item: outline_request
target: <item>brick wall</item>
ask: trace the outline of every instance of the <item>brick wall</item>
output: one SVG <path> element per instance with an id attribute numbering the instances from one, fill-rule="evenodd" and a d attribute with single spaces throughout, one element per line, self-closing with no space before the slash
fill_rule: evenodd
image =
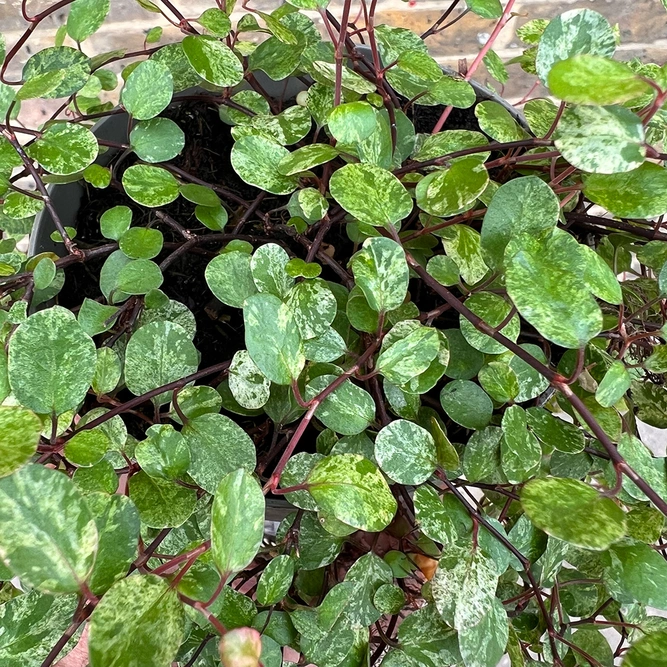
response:
<path id="1" fill-rule="evenodd" d="M 636 57 L 661 64 L 667 62 L 667 12 L 659 0 L 518 0 L 515 9 L 516 16 L 501 34 L 494 47 L 504 62 L 519 54 L 522 47 L 515 35 L 516 28 L 532 18 L 551 18 L 568 9 L 585 7 L 600 12 L 613 24 L 619 23 L 622 42 L 617 55 L 624 60 Z M 119 48 L 142 49 L 142 32 L 158 24 L 165 26 L 162 44 L 177 38 L 179 33 L 158 15 L 144 11 L 135 0 L 111 0 L 112 9 L 103 27 L 85 43 L 86 52 L 94 54 Z M 469 14 L 446 31 L 428 39 L 431 53 L 441 63 L 456 67 L 459 59 L 466 58 L 471 61 L 495 23 Z M 379 0 L 377 22 L 409 28 L 421 33 L 433 23 L 448 4 L 448 0 L 417 0 L 412 6 L 400 0 Z M 52 45 L 55 29 L 66 21 L 66 8 L 46 20 L 32 38 L 30 51 L 24 49 L 10 70 L 10 74 L 19 76 L 22 65 L 33 51 Z M 20 0 L 0 0 L 0 30 L 5 36 L 9 45 L 14 43 L 25 27 L 20 11 Z M 517 64 L 510 67 L 512 76 L 503 94 L 510 100 L 520 100 L 530 89 L 536 78 L 523 73 Z M 34 101 L 24 104 L 23 120 L 28 123 L 39 122 L 53 106 L 51 102 Z M 174 0 L 189 17 L 198 16 L 200 12 L 214 4 L 213 0 Z M 253 6 L 269 10 L 280 4 L 282 0 L 253 0 Z M 45 0 L 33 0 L 28 3 L 30 11 L 34 13 L 53 3 Z M 481 68 L 476 78 L 484 83 L 487 74 Z M 332 7 L 335 12 L 340 0 L 334 0 Z M 314 13 L 313 18 L 319 21 L 319 17 Z"/>

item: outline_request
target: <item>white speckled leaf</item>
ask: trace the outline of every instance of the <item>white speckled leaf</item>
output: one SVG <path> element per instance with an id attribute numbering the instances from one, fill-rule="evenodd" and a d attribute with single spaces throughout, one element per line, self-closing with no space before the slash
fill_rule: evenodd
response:
<path id="1" fill-rule="evenodd" d="M 511 240 L 506 249 L 505 256 L 507 290 L 520 314 L 552 342 L 567 348 L 581 348 L 602 329 L 602 314 L 582 275 L 582 256 L 577 240 L 565 231 L 555 228 L 551 233 L 547 232 L 539 236 L 524 234 Z"/>
<path id="2" fill-rule="evenodd" d="M 91 511 L 97 527 L 99 536 L 99 548 L 89 585 L 94 594 L 99 595 L 107 591 L 115 581 L 125 576 L 130 566 L 137 556 L 140 525 L 139 513 L 133 502 L 124 495 L 110 495 L 100 492 L 86 494 L 86 503 Z"/>
<path id="3" fill-rule="evenodd" d="M 138 443 L 135 448 L 135 457 L 144 472 L 150 476 L 168 479 L 178 479 L 186 473 L 190 464 L 190 451 L 182 434 L 174 429 L 171 424 L 155 424 L 146 430 L 146 439 Z"/>
<path id="4" fill-rule="evenodd" d="M 93 163 L 98 153 L 98 143 L 92 132 L 82 125 L 73 123 L 58 122 L 48 126 L 41 136 L 27 150 L 28 154 L 39 163 L 48 171 L 54 174 L 64 175 L 73 174 L 82 170 Z"/>
<path id="5" fill-rule="evenodd" d="M 96 607 L 91 617 L 88 644 L 90 667 L 164 667 L 174 660 L 184 634 L 185 619 L 184 610 L 176 592 L 165 579 L 154 575 L 141 575 L 127 578 L 117 582 L 107 593 Z"/>
<path id="6" fill-rule="evenodd" d="M 544 444 L 566 453 L 574 454 L 583 451 L 585 444 L 584 432 L 575 426 L 551 414 L 547 410 L 537 407 L 527 408 L 526 414 L 529 427 Z"/>
<path id="7" fill-rule="evenodd" d="M 283 300 L 288 295 L 294 284 L 294 279 L 286 272 L 286 266 L 289 261 L 289 256 L 283 247 L 275 243 L 269 243 L 259 247 L 252 255 L 250 264 L 253 280 L 259 292 L 272 294 Z"/>
<path id="8" fill-rule="evenodd" d="M 527 176 L 514 179 L 500 186 L 491 200 L 483 221 L 481 233 L 481 244 L 486 263 L 494 269 L 502 266 L 505 248 L 511 237 L 519 233 L 537 233 L 556 226 L 561 211 L 558 198 L 550 187 L 541 179 L 535 176 Z"/>
<path id="9" fill-rule="evenodd" d="M 71 4 L 67 22 L 67 34 L 76 42 L 82 42 L 96 32 L 102 25 L 110 9 L 110 0 L 76 0 Z"/>
<path id="10" fill-rule="evenodd" d="M 574 9 L 563 13 L 549 22 L 539 41 L 535 65 L 538 74 L 543 84 L 547 84 L 549 72 L 555 63 L 579 54 L 589 54 L 607 57 L 613 56 L 616 48 L 616 40 L 615 33 L 606 19 L 600 13 L 587 9 Z"/>
<path id="11" fill-rule="evenodd" d="M 78 489 L 64 473 L 37 465 L 28 465 L 10 476 L 0 480 L 0 556 L 7 566 L 28 585 L 50 593 L 77 593 L 91 571 L 98 546 L 98 532 L 93 518 Z"/>
<path id="12" fill-rule="evenodd" d="M 393 240 L 383 237 L 373 237 L 366 240 L 362 249 L 352 257 L 350 264 L 358 287 L 362 290 L 370 307 L 377 312 L 385 312 L 399 307 L 403 302 L 407 293 L 409 277 L 409 271 L 404 250 Z"/>
<path id="13" fill-rule="evenodd" d="M 295 571 L 295 560 L 289 555 L 279 555 L 270 561 L 264 570 L 259 580 L 256 593 L 258 603 L 263 606 L 269 606 L 280 602 L 285 596 L 290 588 Z"/>
<path id="14" fill-rule="evenodd" d="M 380 430 L 375 441 L 375 456 L 382 470 L 392 479 L 400 484 L 411 485 L 419 485 L 426 481 L 433 473 L 437 466 L 437 455 L 434 439 L 428 431 L 415 423 L 402 419 L 391 422 Z"/>
<path id="15" fill-rule="evenodd" d="M 270 381 L 263 375 L 246 350 L 240 350 L 235 353 L 230 366 L 228 375 L 230 392 L 241 406 L 252 410 L 260 408 L 268 401 L 270 394 Z"/>
<path id="16" fill-rule="evenodd" d="M 543 479 L 533 479 L 524 486 L 521 495 L 521 502 L 524 510 L 534 525 L 549 535 L 583 548 L 598 551 L 603 551 L 626 535 L 625 512 L 610 498 L 602 497 L 596 489 L 578 480 L 550 477 Z"/>
<path id="17" fill-rule="evenodd" d="M 612 407 L 626 394 L 632 383 L 632 378 L 625 365 L 622 361 L 616 360 L 611 365 L 598 385 L 595 395 L 596 401 L 602 406 L 608 408 Z"/>
<path id="18" fill-rule="evenodd" d="M 397 504 L 382 474 L 374 464 L 360 455 L 341 454 L 327 457 L 318 463 L 311 472 L 307 480 L 310 485 L 309 490 L 321 509 L 347 524 L 359 529 L 374 532 L 382 531 L 392 520 L 397 508 Z"/>
<path id="19" fill-rule="evenodd" d="M 439 217 L 446 217 L 458 214 L 472 208 L 479 196 L 484 192 L 489 181 L 489 175 L 483 163 L 477 157 L 468 157 L 454 161 L 450 167 L 432 172 L 419 181 L 415 189 L 417 203 L 420 208 L 430 214 Z"/>
<path id="20" fill-rule="evenodd" d="M 427 370 L 440 351 L 440 339 L 436 330 L 429 327 L 418 327 L 407 335 L 393 343 L 382 351 L 376 362 L 376 369 L 386 378 L 397 385 L 403 385 Z"/>
<path id="21" fill-rule="evenodd" d="M 76 596 L 51 596 L 33 592 L 16 597 L 0 605 L 0 663 L 5 667 L 40 667 L 52 648 L 70 624 L 77 603 Z"/>
<path id="22" fill-rule="evenodd" d="M 137 123 L 130 133 L 130 145 L 140 159 L 146 162 L 153 163 L 161 162 L 173 159 L 180 153 L 185 144 L 185 135 L 179 126 L 172 120 L 165 118 L 155 118 Z"/>
<path id="23" fill-rule="evenodd" d="M 189 421 L 182 431 L 191 453 L 191 462 L 189 473 L 198 485 L 210 493 L 214 493 L 222 478 L 232 471 L 241 468 L 251 471 L 255 469 L 256 457 L 254 443 L 244 430 L 228 417 L 217 413 L 207 413 Z"/>
<path id="24" fill-rule="evenodd" d="M 170 172 L 163 168 L 147 165 L 132 165 L 123 173 L 122 184 L 126 193 L 129 197 L 141 205 L 154 208 L 168 204 L 175 200 L 179 194 L 179 183 Z"/>
<path id="25" fill-rule="evenodd" d="M 375 404 L 370 394 L 347 379 L 324 399 L 316 410 L 315 415 L 325 426 L 342 435 L 355 435 L 364 431 L 375 417 Z M 305 398 L 311 400 L 325 389 L 337 378 L 333 375 L 322 375 L 313 379 L 306 387 Z"/>
<path id="26" fill-rule="evenodd" d="M 542 452 L 538 439 L 527 429 L 527 419 L 525 411 L 520 406 L 514 405 L 506 408 L 502 419 L 503 437 L 501 441 L 501 456 L 502 468 L 510 483 L 517 484 L 525 481 L 534 474 L 541 461 Z"/>
<path id="27" fill-rule="evenodd" d="M 646 154 L 644 129 L 640 118 L 630 110 L 620 106 L 610 106 L 606 107 L 581 105 L 567 108 L 557 126 L 554 136 L 554 142 L 556 147 L 570 164 L 586 172 L 605 174 L 627 172 L 642 166 Z"/>
<path id="28" fill-rule="evenodd" d="M 471 285 L 477 283 L 487 274 L 488 268 L 483 258 L 481 247 L 481 238 L 479 232 L 467 225 L 457 224 L 441 230 L 439 234 L 442 238 L 444 247 L 447 254 L 455 263 L 464 281 Z"/>
<path id="29" fill-rule="evenodd" d="M 10 339 L 8 363 L 9 382 L 18 401 L 24 406 L 40 414 L 61 414 L 76 407 L 84 398 L 94 375 L 96 360 L 95 346 L 91 338 L 85 334 L 71 312 L 58 306 L 32 314 L 14 333 Z"/>
<path id="30" fill-rule="evenodd" d="M 477 292 L 469 297 L 464 304 L 490 326 L 496 328 L 505 321 L 511 311 L 511 304 L 500 296 L 490 292 Z M 460 320 L 461 333 L 469 344 L 476 349 L 487 354 L 501 354 L 506 351 L 505 347 L 477 329 L 468 319 L 461 315 Z M 513 341 L 517 341 L 520 331 L 520 320 L 518 315 L 514 315 L 500 330 L 503 335 Z"/>
<path id="31" fill-rule="evenodd" d="M 667 480 L 663 458 L 654 458 L 648 448 L 637 438 L 625 433 L 620 436 L 618 444 L 618 451 L 632 468 L 643 477 L 659 496 L 667 501 Z M 623 489 L 632 497 L 642 501 L 649 501 L 644 493 L 628 478 L 624 476 L 623 483 Z"/>
<path id="32" fill-rule="evenodd" d="M 182 42 L 182 48 L 191 65 L 199 76 L 210 83 L 222 87 L 236 86 L 243 78 L 243 68 L 239 59 L 230 48 L 217 39 L 206 36 L 186 36 Z"/>
<path id="33" fill-rule="evenodd" d="M 527 133 L 517 122 L 505 107 L 497 102 L 491 101 L 483 101 L 476 106 L 474 111 L 479 123 L 480 129 L 485 133 L 495 140 L 501 142 L 508 142 L 519 141 L 528 137 Z"/>
<path id="34" fill-rule="evenodd" d="M 331 195 L 341 207 L 360 221 L 376 226 L 398 225 L 400 221 L 409 215 L 413 207 L 413 201 L 403 184 L 388 170 L 369 164 L 350 163 L 333 172 L 329 182 Z"/>
<path id="35" fill-rule="evenodd" d="M 257 289 L 251 271 L 251 257 L 248 253 L 237 251 L 232 251 L 214 257 L 207 266 L 205 272 L 206 281 L 213 294 L 222 302 L 233 307 L 242 308 L 246 298 L 256 293 Z"/>
<path id="36" fill-rule="evenodd" d="M 272 294 L 256 294 L 247 298 L 244 305 L 245 340 L 249 355 L 265 376 L 273 383 L 287 385 L 298 377 L 305 363 L 301 338 L 293 311 Z"/>
<path id="37" fill-rule="evenodd" d="M 42 423 L 38 416 L 31 411 L 17 406 L 0 407 L 0 477 L 7 476 L 28 462 L 36 451 L 42 429 Z"/>
<path id="38" fill-rule="evenodd" d="M 126 81 L 121 94 L 121 102 L 127 111 L 137 120 L 147 120 L 153 118 L 166 108 L 171 100 L 173 92 L 173 77 L 168 67 L 157 60 L 145 60 L 133 69 Z"/>
<path id="39" fill-rule="evenodd" d="M 251 134 L 240 137 L 234 144 L 231 151 L 231 162 L 234 169 L 241 179 L 247 183 L 274 194 L 289 194 L 297 188 L 298 180 L 296 176 L 286 176 L 280 173 L 279 168 L 281 161 L 291 154 L 284 146 L 264 136 L 257 134 Z"/>
<path id="40" fill-rule="evenodd" d="M 197 495 L 195 490 L 178 485 L 169 480 L 149 476 L 142 471 L 130 477 L 129 486 L 130 498 L 135 504 L 142 522 L 145 526 L 158 529 L 177 527 L 183 524 L 194 512 L 197 499 Z"/>
<path id="41" fill-rule="evenodd" d="M 292 308 L 299 330 L 304 341 L 315 338 L 327 332 L 337 313 L 337 301 L 325 281 L 317 278 L 300 282 L 292 290 L 287 300 L 288 305 Z"/>
<path id="42" fill-rule="evenodd" d="M 501 601 L 494 597 L 491 606 L 476 625 L 459 630 L 459 647 L 466 667 L 496 667 L 504 655 L 509 635 L 509 624 L 507 614 Z"/>
<path id="43" fill-rule="evenodd" d="M 62 75 L 56 87 L 42 96 L 50 99 L 54 98 L 67 97 L 81 89 L 86 84 L 90 75 L 90 60 L 84 53 L 73 47 L 61 46 L 59 47 L 49 47 L 39 51 L 29 58 L 23 69 L 22 78 L 26 81 L 49 72 L 61 71 Z"/>
<path id="44" fill-rule="evenodd" d="M 234 574 L 245 568 L 254 558 L 260 547 L 264 532 L 265 498 L 258 483 L 247 470 L 239 469 L 228 474 L 220 483 L 216 490 L 213 504 L 211 522 L 211 547 L 213 560 L 224 577 Z"/>
<path id="45" fill-rule="evenodd" d="M 125 357 L 125 379 L 128 389 L 137 396 L 156 388 L 194 373 L 197 369 L 199 361 L 197 351 L 185 329 L 179 325 L 168 321 L 159 321 L 147 324 L 139 328 L 133 335 L 127 345 Z M 156 405 L 162 405 L 170 400 L 170 392 L 165 392 L 152 399 Z"/>

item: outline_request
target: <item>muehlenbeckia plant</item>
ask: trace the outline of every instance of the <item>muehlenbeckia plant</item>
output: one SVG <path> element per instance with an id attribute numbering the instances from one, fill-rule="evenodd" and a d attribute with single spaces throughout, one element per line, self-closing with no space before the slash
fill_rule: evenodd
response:
<path id="1" fill-rule="evenodd" d="M 0 91 L 0 298 L 0 579 L 0 666 L 50 666 L 79 640 L 93 667 L 256 666 L 494 667 L 506 653 L 512 665 L 667 666 L 667 624 L 654 610 L 667 610 L 667 468 L 640 438 L 639 423 L 667 430 L 667 258 L 665 141 L 667 68 L 614 57 L 619 33 L 596 11 L 575 8 L 550 21 L 532 17 L 517 32 L 527 48 L 516 61 L 546 92 L 513 108 L 470 84 L 482 65 L 501 87 L 509 75 L 492 44 L 512 15 L 514 0 L 467 0 L 467 10 L 494 24 L 488 42 L 460 74 L 445 73 L 428 53 L 428 39 L 449 27 L 456 0 L 424 35 L 375 22 L 376 2 L 346 0 L 333 12 L 324 0 L 292 0 L 269 13 L 223 1 L 192 18 L 166 0 L 138 0 L 143 9 L 179 28 L 183 39 L 166 44 L 160 26 L 148 31 L 142 51 L 94 53 L 86 40 L 104 24 L 111 0 L 62 0 L 33 16 L 22 2 L 27 31 L 2 57 Z M 20 73 L 13 63 L 45 19 L 69 11 L 53 45 L 30 55 Z M 58 100 L 52 117 L 35 129 L 24 126 L 21 112 L 37 99 Z M 57 193 L 76 181 L 84 194 L 78 212 L 59 206 Z M 95 121 L 122 115 L 115 139 L 94 128 Z M 34 248 L 57 247 L 28 257 L 16 242 L 32 232 Z M 284 516 L 275 535 L 264 532 L 278 512 Z M 602 631 L 611 627 L 621 634 L 612 645 Z"/>

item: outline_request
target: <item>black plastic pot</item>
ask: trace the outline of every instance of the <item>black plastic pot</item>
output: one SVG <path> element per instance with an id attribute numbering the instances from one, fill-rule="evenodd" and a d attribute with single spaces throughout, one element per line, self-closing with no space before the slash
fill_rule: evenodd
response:
<path id="1" fill-rule="evenodd" d="M 51 198 L 63 224 L 67 226 L 74 226 L 84 189 L 80 182 L 49 186 Z M 32 256 L 44 252 L 63 253 L 63 245 L 52 242 L 50 235 L 55 229 L 52 218 L 48 210 L 44 209 L 36 218 L 30 240 L 28 254 Z M 102 119 L 91 129 L 99 139 L 121 143 L 127 142 L 128 122 L 128 113 L 119 113 Z M 305 88 L 304 84 L 296 78 L 291 78 L 286 85 L 282 82 L 275 82 L 259 71 L 257 77 L 261 85 L 270 95 L 292 97 Z M 479 83 L 470 81 L 477 97 L 477 103 L 484 101 L 493 101 L 502 105 L 524 129 L 529 129 L 522 113 L 508 102 Z M 97 163 L 104 166 L 109 164 L 118 151 L 113 148 L 98 156 Z M 189 95 L 209 92 L 199 89 L 193 89 L 181 93 Z M 452 68 L 442 67 L 444 73 L 453 76 L 457 74 Z M 370 50 L 365 47 L 360 47 L 360 51 L 370 55 Z"/>

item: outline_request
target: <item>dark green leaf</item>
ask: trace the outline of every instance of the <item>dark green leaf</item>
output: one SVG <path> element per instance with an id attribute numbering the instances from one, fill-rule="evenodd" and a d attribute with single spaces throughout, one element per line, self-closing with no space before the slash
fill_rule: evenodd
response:
<path id="1" fill-rule="evenodd" d="M 444 386 L 440 394 L 440 401 L 444 410 L 451 419 L 466 428 L 477 430 L 482 429 L 489 423 L 493 410 L 493 403 L 487 394 L 476 384 L 467 380 L 456 380 Z"/>

